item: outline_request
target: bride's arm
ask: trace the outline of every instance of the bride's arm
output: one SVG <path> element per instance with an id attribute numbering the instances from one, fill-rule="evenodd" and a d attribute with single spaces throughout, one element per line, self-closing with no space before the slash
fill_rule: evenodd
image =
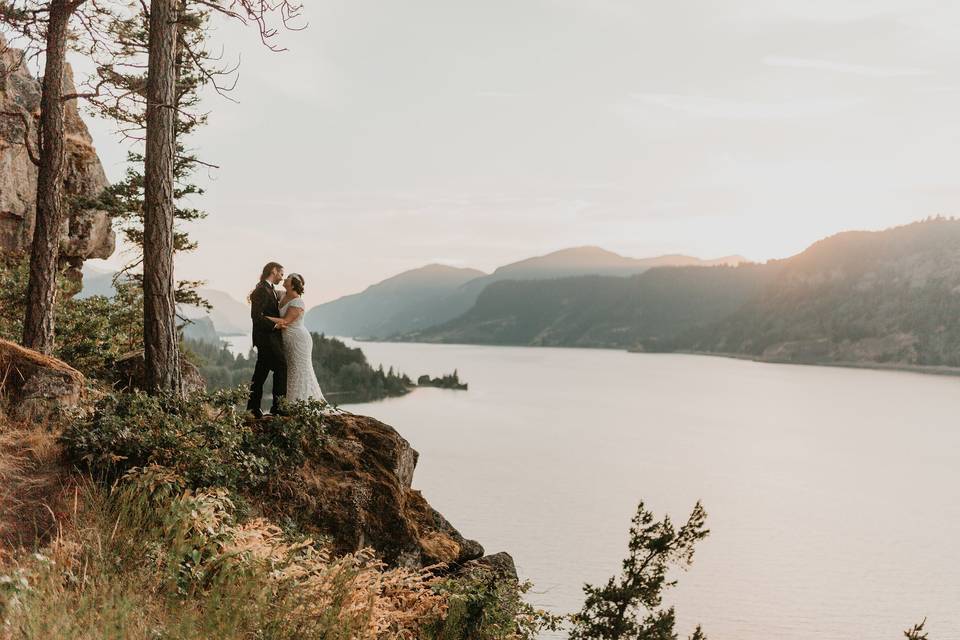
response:
<path id="1" fill-rule="evenodd" d="M 291 305 L 283 316 L 279 318 L 271 317 L 266 318 L 277 324 L 276 325 L 281 328 L 284 328 L 295 321 L 304 313 L 304 309 L 297 307 Z"/>

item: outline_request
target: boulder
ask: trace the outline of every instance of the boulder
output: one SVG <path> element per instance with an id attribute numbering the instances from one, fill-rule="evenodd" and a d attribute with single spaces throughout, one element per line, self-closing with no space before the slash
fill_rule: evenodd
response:
<path id="1" fill-rule="evenodd" d="M 370 417 L 342 413 L 328 416 L 325 421 L 329 437 L 319 455 L 311 457 L 299 471 L 296 481 L 282 489 L 290 498 L 267 503 L 268 514 L 278 519 L 298 522 L 306 531 L 328 537 L 337 553 L 354 552 L 364 547 L 372 547 L 390 565 L 417 568 L 443 563 L 454 564 L 467 562 L 483 555 L 483 547 L 477 542 L 464 537 L 411 486 L 418 453 L 392 427 Z"/>
<path id="2" fill-rule="evenodd" d="M 26 348 L 9 341 L 0 339 L 0 395 L 8 406 L 8 411 L 12 417 L 20 419 L 35 419 L 50 415 L 61 409 L 78 406 L 83 398 L 84 378 L 82 374 L 62 361 Z"/>
<path id="3" fill-rule="evenodd" d="M 467 562 L 457 569 L 456 573 L 466 573 L 476 569 L 485 570 L 490 572 L 501 579 L 517 581 L 519 580 L 514 560 L 510 554 L 506 552 L 500 552 L 498 553 L 489 555 Z"/>
<path id="4" fill-rule="evenodd" d="M 0 116 L 0 254 L 29 253 L 35 225 L 37 169 L 31 161 L 24 145 L 24 125 L 21 119 L 9 116 Z M 108 185 L 107 178 L 93 145 L 91 136 L 78 111 L 77 100 L 66 102 L 65 123 L 67 136 L 65 175 L 65 191 L 68 196 L 97 197 Z M 62 264 L 70 267 L 69 274 L 79 280 L 82 262 L 88 258 L 107 258 L 113 253 L 116 243 L 110 216 L 106 211 L 95 209 L 79 209 L 71 212 L 61 231 L 60 256 Z M 0 35 L 0 111 L 25 113 L 31 119 L 40 114 L 40 86 L 22 59 L 22 51 L 8 47 Z M 64 80 L 64 90 L 69 93 L 75 92 L 72 71 L 68 68 Z"/>
<path id="5" fill-rule="evenodd" d="M 144 350 L 140 349 L 130 352 L 119 357 L 115 362 L 113 374 L 113 382 L 115 387 L 120 390 L 145 389 L 145 363 Z M 206 390 L 206 383 L 197 367 L 185 359 L 181 358 L 181 373 L 184 392 L 189 394 Z"/>

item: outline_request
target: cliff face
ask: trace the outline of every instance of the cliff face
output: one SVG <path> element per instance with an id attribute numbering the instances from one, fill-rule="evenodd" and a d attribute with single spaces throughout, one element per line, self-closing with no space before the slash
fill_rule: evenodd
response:
<path id="1" fill-rule="evenodd" d="M 330 438 L 321 455 L 307 461 L 286 493 L 286 499 L 269 504 L 267 510 L 272 519 L 298 521 L 308 529 L 330 537 L 336 552 L 351 553 L 368 546 L 374 548 L 389 564 L 410 567 L 421 567 L 439 563 L 458 565 L 481 558 L 485 551 L 478 542 L 465 538 L 411 486 L 415 468 L 419 455 L 392 427 L 372 418 L 350 414 L 330 415 L 325 422 Z"/>
<path id="2" fill-rule="evenodd" d="M 252 489 L 244 496 L 258 513 L 277 523 L 294 523 L 302 533 L 326 539 L 335 554 L 351 554 L 370 546 L 390 566 L 421 568 L 443 563 L 453 572 L 476 561 L 509 576 L 515 576 L 512 560 L 505 552 L 485 557 L 482 544 L 466 538 L 411 485 L 419 455 L 395 429 L 375 419 L 348 413 L 333 413 L 323 418 L 325 433 L 322 444 L 305 448 L 303 458 L 284 473 L 274 478 L 268 489 Z M 93 410 L 88 400 L 104 391 L 87 385 L 81 374 L 60 361 L 0 339 L 0 480 L 4 479 L 3 428 L 14 421 L 43 425 L 46 418 L 56 419 L 61 409 L 77 406 L 83 412 Z M 0 555 L 5 541 L 24 529 L 18 518 L 4 517 L 4 495 L 11 502 L 17 492 L 0 491 Z M 235 416 L 238 439 L 250 431 L 279 429 L 283 426 L 270 422 L 251 424 Z M 142 355 L 134 354 L 131 362 L 117 362 L 117 377 L 136 376 L 136 362 L 142 363 Z M 64 457 L 57 473 L 62 475 L 60 484 L 66 487 L 74 472 L 70 461 Z M 35 534 L 45 541 L 51 531 L 49 519 Z M 191 431 L 200 434 L 208 427 L 193 422 Z M 178 446 L 189 446 L 177 437 Z M 51 506 L 54 511 L 68 506 Z"/>
<path id="3" fill-rule="evenodd" d="M 31 162 L 24 144 L 24 125 L 18 117 L 0 116 L 0 253 L 29 252 L 34 230 L 37 169 Z M 108 182 L 86 126 L 81 118 L 75 100 L 66 104 L 67 157 L 65 180 L 65 191 L 69 201 L 76 196 L 95 197 L 107 186 Z M 86 258 L 108 258 L 115 250 L 115 237 L 108 212 L 98 210 L 83 209 L 72 211 L 61 232 L 61 262 L 70 266 L 74 275 L 79 276 L 79 269 Z M 23 62 L 21 51 L 8 47 L 0 36 L 0 111 L 17 112 L 24 111 L 34 117 L 39 114 L 40 85 Z M 75 92 L 72 74 L 68 69 L 64 82 L 64 92 Z"/>

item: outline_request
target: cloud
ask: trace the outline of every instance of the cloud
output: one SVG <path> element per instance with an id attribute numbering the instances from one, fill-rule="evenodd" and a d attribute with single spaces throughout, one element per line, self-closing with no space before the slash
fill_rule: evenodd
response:
<path id="1" fill-rule="evenodd" d="M 695 116 L 714 118 L 744 120 L 767 119 L 781 119 L 827 115 L 848 109 L 853 106 L 862 102 L 862 99 L 829 99 L 783 102 L 765 102 L 737 100 L 695 95 L 651 93 L 641 93 L 630 96 L 637 102 L 658 106 Z"/>
<path id="2" fill-rule="evenodd" d="M 918 76 L 926 76 L 933 75 L 932 71 L 923 69 L 911 68 L 879 67 L 853 64 L 817 59 L 770 56 L 763 59 L 763 63 L 768 66 L 818 70 L 833 72 L 859 75 L 871 77 L 884 78 Z"/>

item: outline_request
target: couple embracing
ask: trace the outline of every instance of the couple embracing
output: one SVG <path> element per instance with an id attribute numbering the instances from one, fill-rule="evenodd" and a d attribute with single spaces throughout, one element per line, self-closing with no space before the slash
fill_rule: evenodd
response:
<path id="1" fill-rule="evenodd" d="M 253 345 L 257 348 L 257 360 L 251 384 L 247 410 L 258 418 L 263 416 L 261 408 L 264 383 L 269 374 L 273 372 L 273 398 L 271 412 L 275 415 L 282 414 L 281 398 L 291 401 L 316 400 L 326 402 L 315 374 L 312 361 L 312 337 L 304 325 L 305 304 L 302 298 L 304 290 L 304 277 L 294 272 L 284 278 L 284 267 L 274 261 L 264 266 L 259 283 L 250 294 Z M 276 288 L 282 283 L 282 291 Z"/>

